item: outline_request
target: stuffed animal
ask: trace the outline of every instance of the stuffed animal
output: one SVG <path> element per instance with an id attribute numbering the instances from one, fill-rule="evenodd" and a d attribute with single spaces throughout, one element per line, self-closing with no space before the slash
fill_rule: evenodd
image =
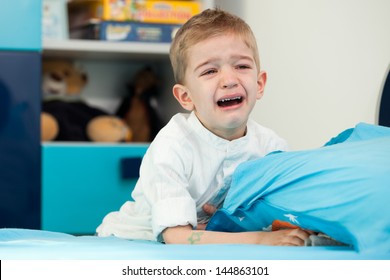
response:
<path id="1" fill-rule="evenodd" d="M 76 68 L 72 62 L 65 60 L 44 60 L 42 68 L 42 90 L 44 99 L 42 104 L 41 123 L 41 139 L 44 141 L 83 141 L 106 142 L 127 142 L 131 141 L 132 135 L 131 129 L 127 126 L 123 120 L 116 116 L 109 114 L 103 110 L 89 105 L 80 98 L 81 93 L 87 82 L 87 75 L 81 70 Z"/>
<path id="2" fill-rule="evenodd" d="M 162 127 L 162 122 L 157 113 L 157 103 L 156 98 L 158 94 L 158 90 L 159 82 L 156 75 L 151 68 L 147 67 L 138 72 L 135 76 L 134 81 L 128 85 L 128 90 L 129 94 L 122 101 L 116 113 L 116 115 L 123 119 L 128 126 L 131 127 L 133 134 L 132 142 L 151 142 Z"/>
<path id="3" fill-rule="evenodd" d="M 80 69 L 75 66 L 75 64 L 68 60 L 56 60 L 58 59 L 50 60 L 48 59 L 43 61 L 42 66 L 42 91 L 44 99 L 53 98 L 57 98 L 68 99 L 71 97 L 79 98 L 82 90 L 87 83 L 87 75 Z"/>

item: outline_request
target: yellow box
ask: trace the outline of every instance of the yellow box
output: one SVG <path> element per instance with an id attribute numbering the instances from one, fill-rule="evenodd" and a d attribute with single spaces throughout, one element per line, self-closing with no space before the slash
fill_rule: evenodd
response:
<path id="1" fill-rule="evenodd" d="M 190 17 L 201 12 L 201 4 L 197 1 L 176 1 L 142 0 L 103 0 L 103 19 L 107 20 L 124 21 L 129 20 L 150 23 L 173 24 L 184 24 Z"/>

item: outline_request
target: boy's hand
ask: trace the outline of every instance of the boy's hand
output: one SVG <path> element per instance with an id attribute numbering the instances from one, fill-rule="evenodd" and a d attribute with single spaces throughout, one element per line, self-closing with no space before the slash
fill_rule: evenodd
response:
<path id="1" fill-rule="evenodd" d="M 310 232 L 297 228 L 295 229 L 285 229 L 269 232 L 260 232 L 261 236 L 261 240 L 260 240 L 259 244 L 271 245 L 292 246 L 303 246 L 304 244 L 305 239 L 309 238 Z"/>

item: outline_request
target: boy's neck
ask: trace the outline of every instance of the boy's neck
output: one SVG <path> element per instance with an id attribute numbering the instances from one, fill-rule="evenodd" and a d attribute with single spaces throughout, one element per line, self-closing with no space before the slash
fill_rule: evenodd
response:
<path id="1" fill-rule="evenodd" d="M 238 139 L 245 136 L 247 132 L 247 125 L 242 129 L 234 129 L 221 131 L 217 130 L 218 131 L 212 130 L 211 130 L 205 126 L 195 113 L 196 118 L 197 118 L 201 125 L 211 133 L 221 138 L 226 140 L 231 141 Z"/>

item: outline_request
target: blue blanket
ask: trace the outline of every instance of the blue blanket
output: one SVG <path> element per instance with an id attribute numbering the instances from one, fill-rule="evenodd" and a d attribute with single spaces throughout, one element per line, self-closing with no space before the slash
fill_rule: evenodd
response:
<path id="1" fill-rule="evenodd" d="M 360 123 L 355 128 L 344 131 L 327 143 L 324 147 L 310 150 L 272 153 L 263 158 L 241 164 L 233 176 L 232 184 L 222 209 L 218 210 L 209 222 L 207 229 L 219 231 L 253 231 L 264 230 L 275 220 L 285 221 L 306 229 L 322 232 L 339 241 L 350 245 L 357 251 L 390 253 L 390 128 Z"/>

